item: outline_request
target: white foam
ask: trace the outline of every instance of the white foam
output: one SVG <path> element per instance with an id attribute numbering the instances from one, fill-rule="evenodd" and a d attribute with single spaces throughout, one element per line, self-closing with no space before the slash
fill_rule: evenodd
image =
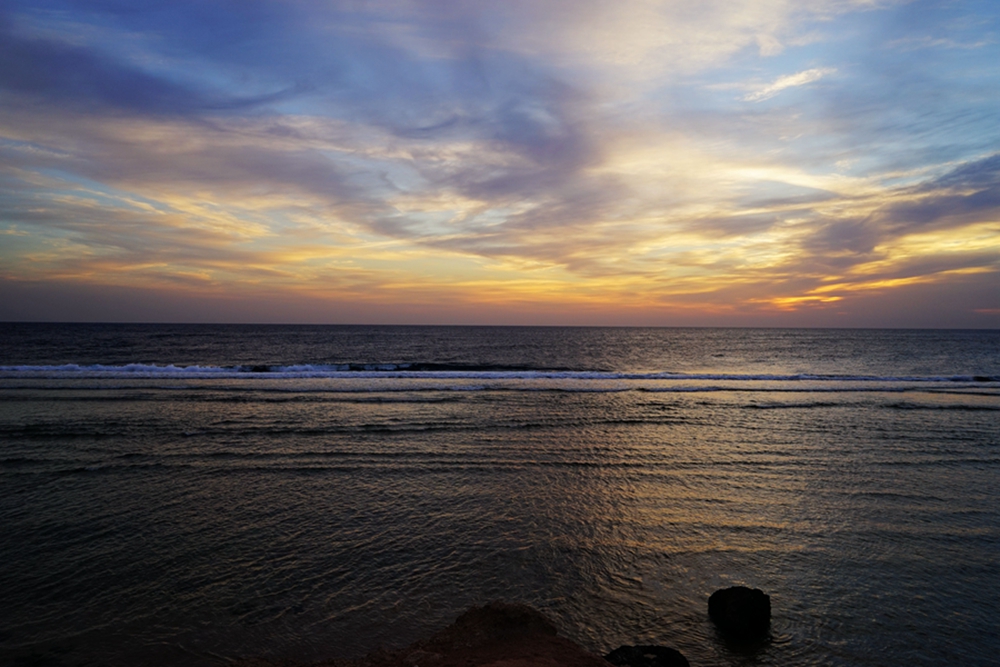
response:
<path id="1" fill-rule="evenodd" d="M 130 363 L 125 365 L 79 364 L 0 366 L 0 378 L 100 379 L 121 378 L 167 378 L 172 379 L 229 378 L 292 379 L 327 378 L 334 379 L 387 379 L 530 381 L 627 381 L 719 382 L 818 383 L 825 384 L 864 383 L 999 383 L 1000 378 L 968 375 L 934 376 L 883 376 L 849 375 L 688 373 L 666 372 L 632 373 L 597 371 L 508 370 L 407 370 L 412 364 L 299 364 L 283 366 L 252 366 L 224 367 L 216 366 Z"/>

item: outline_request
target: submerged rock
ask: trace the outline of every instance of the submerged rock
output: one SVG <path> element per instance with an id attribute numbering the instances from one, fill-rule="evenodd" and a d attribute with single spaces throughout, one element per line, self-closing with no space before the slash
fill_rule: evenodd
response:
<path id="1" fill-rule="evenodd" d="M 459 616 L 454 623 L 426 640 L 417 642 L 404 649 L 393 651 L 378 650 L 363 658 L 351 660 L 335 659 L 319 664 L 328 667 L 472 667 L 501 664 L 505 667 L 609 667 L 603 659 L 586 651 L 568 639 L 558 637 L 556 627 L 541 613 L 526 605 L 497 602 L 493 602 L 481 607 L 473 607 Z"/>
<path id="2" fill-rule="evenodd" d="M 689 667 L 689 661 L 678 651 L 668 647 L 653 645 L 646 645 L 632 646 L 624 645 L 606 655 L 603 659 L 618 667 Z"/>
<path id="3" fill-rule="evenodd" d="M 737 586 L 715 591 L 708 600 L 709 617 L 725 637 L 739 641 L 753 641 L 766 638 L 769 630 L 771 610 L 770 597 L 759 589 L 753 589 L 743 586 Z"/>
<path id="4" fill-rule="evenodd" d="M 459 616 L 453 624 L 435 634 L 427 641 L 427 645 L 449 650 L 460 647 L 473 647 L 515 639 L 545 636 L 553 637 L 557 635 L 557 630 L 554 624 L 538 611 L 528 605 L 495 601 L 480 607 L 472 607 Z"/>

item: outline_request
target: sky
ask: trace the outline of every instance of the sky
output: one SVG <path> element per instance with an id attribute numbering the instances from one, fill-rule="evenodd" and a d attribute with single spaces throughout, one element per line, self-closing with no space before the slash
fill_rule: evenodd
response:
<path id="1" fill-rule="evenodd" d="M 0 321 L 60 321 L 1000 328 L 1000 4 L 993 0 L 600 0 L 332 0 L 0 0 Z"/>

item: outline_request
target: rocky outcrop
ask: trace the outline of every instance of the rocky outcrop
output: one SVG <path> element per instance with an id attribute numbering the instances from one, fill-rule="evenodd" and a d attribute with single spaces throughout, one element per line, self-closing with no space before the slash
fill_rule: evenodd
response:
<path id="1" fill-rule="evenodd" d="M 742 585 L 718 590 L 710 596 L 708 604 L 709 616 L 724 637 L 735 641 L 746 642 L 762 640 L 768 636 L 771 610 L 770 597 L 759 589 L 751 589 Z"/>
<path id="2" fill-rule="evenodd" d="M 605 660 L 618 667 L 689 667 L 689 661 L 678 651 L 668 647 L 653 645 L 642 645 L 638 646 L 622 646 L 606 655 Z"/>
<path id="3" fill-rule="evenodd" d="M 556 626 L 538 611 L 524 604 L 493 602 L 481 607 L 473 607 L 462 614 L 452 624 L 430 637 L 398 650 L 377 650 L 362 658 L 335 658 L 311 665 L 311 667 L 612 667 L 689 667 L 689 661 L 675 649 L 655 645 L 621 646 L 602 658 L 585 650 L 570 640 L 558 636 Z M 758 641 L 767 637 L 770 623 L 770 598 L 760 590 L 739 586 L 717 591 L 709 598 L 709 615 L 726 639 L 742 642 Z M 255 658 L 237 661 L 233 667 L 306 667 L 300 663 Z"/>

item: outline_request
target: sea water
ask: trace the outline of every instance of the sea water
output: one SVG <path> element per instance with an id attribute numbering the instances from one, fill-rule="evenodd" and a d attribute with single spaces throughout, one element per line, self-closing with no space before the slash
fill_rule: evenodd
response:
<path id="1" fill-rule="evenodd" d="M 695 665 L 989 665 L 1000 650 L 1000 331 L 0 324 L 0 663 L 18 665 L 223 665 L 243 656 L 311 661 L 403 646 L 449 623 L 466 607 L 496 599 L 527 602 L 550 616 L 567 636 L 599 654 L 623 644 L 652 643 L 678 647 Z M 710 592 L 736 583 L 761 588 L 772 596 L 772 640 L 749 649 L 726 644 L 706 617 Z"/>

